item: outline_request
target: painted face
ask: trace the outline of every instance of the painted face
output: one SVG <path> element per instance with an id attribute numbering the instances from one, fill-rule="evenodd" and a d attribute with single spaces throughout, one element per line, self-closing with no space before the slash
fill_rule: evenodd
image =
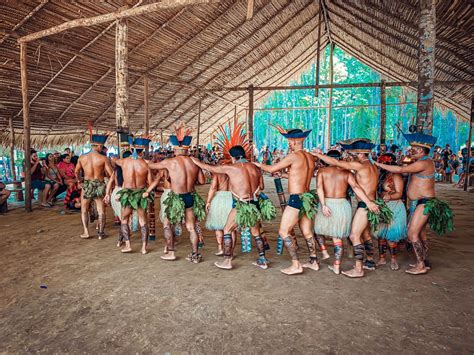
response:
<path id="1" fill-rule="evenodd" d="M 414 146 L 413 145 L 410 149 L 411 155 L 414 159 L 417 159 L 423 156 L 424 155 L 424 151 L 422 147 Z"/>

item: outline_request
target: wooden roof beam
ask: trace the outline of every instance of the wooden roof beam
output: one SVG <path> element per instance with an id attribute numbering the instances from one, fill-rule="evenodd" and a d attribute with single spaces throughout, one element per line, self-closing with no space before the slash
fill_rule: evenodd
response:
<path id="1" fill-rule="evenodd" d="M 59 33 L 71 29 L 79 27 L 88 27 L 103 23 L 111 22 L 123 18 L 142 15 L 158 11 L 160 10 L 192 5 L 218 2 L 218 0 L 163 0 L 163 1 L 142 6 L 130 9 L 120 9 L 114 12 L 109 13 L 87 18 L 75 19 L 47 29 L 30 34 L 19 38 L 18 43 L 28 42 Z"/>
<path id="2" fill-rule="evenodd" d="M 325 24 L 326 32 L 328 36 L 329 42 L 332 46 L 333 42 L 330 27 L 330 25 L 328 13 L 325 3 L 325 0 L 319 0 L 320 9 L 322 9 L 323 13 L 324 20 Z"/>

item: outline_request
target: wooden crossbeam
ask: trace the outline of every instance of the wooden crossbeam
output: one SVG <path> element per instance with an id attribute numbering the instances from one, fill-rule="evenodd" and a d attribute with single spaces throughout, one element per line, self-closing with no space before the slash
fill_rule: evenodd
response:
<path id="1" fill-rule="evenodd" d="M 217 0 L 163 0 L 163 1 L 142 6 L 130 9 L 120 9 L 114 12 L 109 13 L 87 18 L 77 19 L 65 22 L 59 25 L 40 31 L 18 38 L 18 43 L 28 42 L 65 31 L 71 29 L 79 27 L 88 27 L 103 23 L 106 23 L 114 21 L 118 19 L 147 14 L 161 10 L 191 5 L 211 3 L 217 2 Z"/>

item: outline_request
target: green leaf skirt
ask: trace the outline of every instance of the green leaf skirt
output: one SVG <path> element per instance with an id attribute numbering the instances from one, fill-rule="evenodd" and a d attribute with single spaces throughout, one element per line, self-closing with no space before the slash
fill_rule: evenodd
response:
<path id="1" fill-rule="evenodd" d="M 148 203 L 154 203 L 154 197 L 151 193 L 147 198 L 143 198 L 142 195 L 146 190 L 145 188 L 137 189 L 130 189 L 124 188 L 118 192 L 120 203 L 123 208 L 129 207 L 135 210 L 140 208 L 146 210 L 148 206 Z"/>

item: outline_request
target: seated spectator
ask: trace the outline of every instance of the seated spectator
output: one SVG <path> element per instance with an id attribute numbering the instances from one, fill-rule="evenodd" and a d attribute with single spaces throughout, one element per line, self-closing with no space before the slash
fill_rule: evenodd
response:
<path id="1" fill-rule="evenodd" d="M 444 161 L 442 159 L 440 154 L 435 152 L 433 156 L 433 158 L 435 169 L 435 180 L 438 181 L 445 181 L 446 178 Z"/>
<path id="2" fill-rule="evenodd" d="M 52 205 L 55 198 L 61 193 L 65 191 L 67 187 L 64 183 L 58 168 L 56 164 L 54 154 L 46 154 L 46 160 L 47 164 L 45 181 L 52 185 L 52 189 L 48 197 L 47 203 Z"/>
<path id="3" fill-rule="evenodd" d="M 446 169 L 446 176 L 447 182 L 452 183 L 453 183 L 453 176 L 457 170 L 457 169 L 460 164 L 455 154 L 451 154 L 448 161 Z"/>
<path id="4" fill-rule="evenodd" d="M 40 160 L 35 149 L 31 149 L 31 185 L 33 193 L 35 189 L 38 189 L 38 198 L 42 207 L 51 207 L 51 205 L 47 203 L 48 198 L 52 185 L 52 184 L 45 181 L 45 176 L 46 164 L 44 160 Z"/>
<path id="5" fill-rule="evenodd" d="M 73 163 L 70 162 L 71 158 L 69 155 L 63 154 L 61 157 L 61 161 L 57 166 L 59 170 L 59 172 L 63 180 L 67 187 L 72 187 L 72 185 L 76 185 L 77 182 L 75 174 L 75 167 Z"/>
<path id="6" fill-rule="evenodd" d="M 11 193 L 12 192 L 6 189 L 6 185 L 2 182 L 0 182 L 0 214 L 8 212 L 8 204 L 7 202 L 9 197 Z"/>
<path id="7" fill-rule="evenodd" d="M 80 189 L 76 186 L 78 185 L 72 185 L 70 188 L 68 187 L 65 199 L 64 200 L 64 204 L 66 209 L 72 211 L 80 211 L 81 209 L 81 203 L 80 198 L 81 194 Z"/>

